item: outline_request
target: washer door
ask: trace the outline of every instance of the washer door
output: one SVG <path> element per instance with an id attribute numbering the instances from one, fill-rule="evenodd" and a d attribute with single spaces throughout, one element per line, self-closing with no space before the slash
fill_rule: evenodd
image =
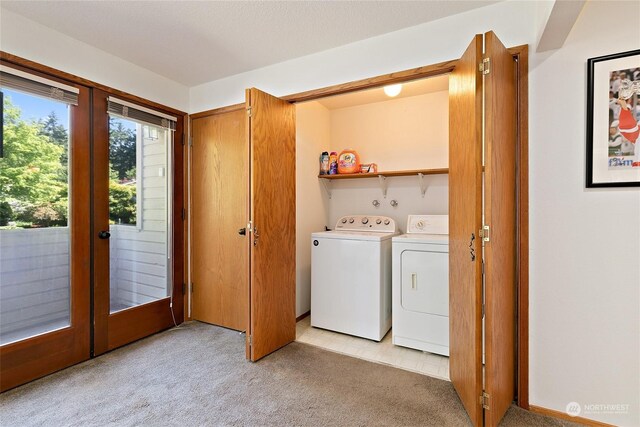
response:
<path id="1" fill-rule="evenodd" d="M 416 312 L 447 316 L 449 312 L 448 267 L 448 253 L 404 250 L 401 256 L 402 281 L 401 288 L 401 302 L 403 309 Z"/>

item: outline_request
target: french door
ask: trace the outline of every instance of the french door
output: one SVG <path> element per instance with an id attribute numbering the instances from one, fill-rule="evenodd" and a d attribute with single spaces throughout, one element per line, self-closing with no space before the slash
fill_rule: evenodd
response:
<path id="1" fill-rule="evenodd" d="M 0 392 L 12 388 L 172 326 L 183 321 L 182 118 L 110 95 L 105 92 L 2 61 L 0 72 L 3 112 L 0 152 Z"/>
<path id="2" fill-rule="evenodd" d="M 515 398 L 515 323 L 516 251 L 515 247 L 516 225 L 516 134 L 517 101 L 515 61 L 493 32 L 476 36 L 459 61 L 450 77 L 450 167 L 449 171 L 450 211 L 450 374 L 451 380 L 474 426 L 496 426 Z"/>
<path id="3" fill-rule="evenodd" d="M 99 90 L 93 90 L 93 109 L 94 146 L 93 155 L 93 198 L 94 320 L 93 354 L 98 355 L 171 326 L 182 321 L 182 252 L 174 242 L 181 242 L 182 226 L 181 209 L 175 209 L 181 202 L 180 178 L 182 160 L 181 123 L 178 118 L 113 96 Z M 181 137 L 176 145 L 176 134 Z"/>
<path id="4" fill-rule="evenodd" d="M 90 134 L 89 117 L 90 89 L 12 65 L 2 63 L 0 70 L 3 106 L 2 140 L 0 151 L 0 390 L 3 391 L 89 358 L 90 344 L 90 171 Z"/>

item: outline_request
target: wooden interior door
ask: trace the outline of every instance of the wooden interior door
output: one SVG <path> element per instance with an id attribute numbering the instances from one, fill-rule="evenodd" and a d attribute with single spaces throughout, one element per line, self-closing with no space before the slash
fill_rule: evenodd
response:
<path id="1" fill-rule="evenodd" d="M 248 172 L 249 154 L 246 132 L 246 113 L 244 109 L 192 119 L 192 205 L 191 209 L 192 231 L 192 319 L 242 331 L 247 329 L 249 272 L 249 253 L 247 243 L 247 234 L 249 194 Z"/>
<path id="2" fill-rule="evenodd" d="M 1 240 L 3 265 L 0 274 L 0 281 L 3 287 L 2 322 L 16 321 L 15 314 L 7 316 L 3 310 L 18 308 L 17 312 L 24 317 L 18 321 L 24 323 L 27 327 L 18 331 L 15 342 L 11 340 L 0 347 L 0 388 L 1 392 L 88 359 L 90 355 L 90 203 L 90 170 L 87 166 L 90 162 L 90 88 L 63 81 L 64 84 L 78 89 L 78 104 L 69 106 L 68 172 L 69 220 L 66 226 L 37 228 L 21 230 L 2 230 Z M 65 324 L 58 324 L 54 321 L 49 329 L 47 308 L 62 302 L 64 298 Z M 4 156 L 22 156 L 17 151 L 22 141 L 17 135 L 10 146 L 6 139 Z M 25 306 L 25 300 L 33 300 L 33 295 L 41 300 Z M 40 73 L 33 73 L 40 77 L 53 78 Z M 40 311 L 29 310 L 32 306 Z M 66 237 L 60 240 L 60 233 Z"/>
<path id="3" fill-rule="evenodd" d="M 482 392 L 482 246 L 478 233 L 482 225 L 482 77 L 478 69 L 482 56 L 482 35 L 476 35 L 456 66 L 449 79 L 449 227 L 450 251 L 449 255 L 450 335 L 450 378 L 474 426 L 481 426 L 483 421 L 483 410 L 479 399 Z"/>
<path id="4" fill-rule="evenodd" d="M 246 91 L 246 104 L 249 114 L 248 138 L 250 142 L 250 207 L 252 228 L 251 243 L 250 304 L 249 329 L 247 345 L 247 358 L 255 361 L 295 340 L 296 328 L 295 303 L 295 270 L 296 262 L 295 239 L 296 214 L 295 185 L 295 107 L 291 104 L 253 88 Z"/>
<path id="5" fill-rule="evenodd" d="M 514 399 L 515 393 L 515 368 L 516 350 L 515 337 L 516 311 L 515 307 L 516 295 L 516 147 L 517 143 L 516 120 L 517 116 L 516 67 L 514 59 L 493 32 L 485 33 L 485 57 L 490 58 L 489 72 L 484 77 L 485 109 L 485 222 L 490 228 L 489 240 L 484 245 L 485 273 L 485 391 L 489 397 L 485 415 L 485 426 L 497 426 Z"/>

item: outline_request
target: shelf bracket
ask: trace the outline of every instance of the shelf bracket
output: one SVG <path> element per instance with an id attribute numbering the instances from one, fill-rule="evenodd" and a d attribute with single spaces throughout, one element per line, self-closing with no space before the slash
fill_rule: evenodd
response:
<path id="1" fill-rule="evenodd" d="M 327 194 L 329 199 L 333 198 L 332 197 L 331 186 L 332 182 L 328 179 L 321 178 L 320 180 L 324 188 L 324 189 Z"/>
<path id="2" fill-rule="evenodd" d="M 423 173 L 418 173 L 418 176 L 421 194 L 424 199 L 426 192 L 428 186 L 427 185 L 425 182 L 424 175 Z"/>
<path id="3" fill-rule="evenodd" d="M 387 186 L 386 177 L 382 175 L 378 175 L 380 185 L 384 199 L 387 195 Z"/>

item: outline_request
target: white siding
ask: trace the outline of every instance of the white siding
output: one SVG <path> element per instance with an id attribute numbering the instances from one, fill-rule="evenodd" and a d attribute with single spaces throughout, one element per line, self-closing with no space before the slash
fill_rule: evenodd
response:
<path id="1" fill-rule="evenodd" d="M 167 296 L 168 272 L 169 265 L 167 259 L 167 212 L 166 208 L 167 198 L 167 168 L 165 132 L 159 130 L 159 138 L 155 140 L 139 138 L 137 143 L 142 142 L 142 164 L 138 176 L 138 191 L 143 203 L 138 204 L 138 219 L 143 224 L 131 225 L 114 225 L 110 227 L 112 235 L 110 240 L 111 250 L 111 278 L 110 282 L 112 308 L 119 309 L 158 300 Z M 138 127 L 138 135 L 142 134 L 140 127 Z"/>
<path id="2" fill-rule="evenodd" d="M 65 227 L 51 227 L 53 228 L 31 229 L 0 230 L 0 334 L 4 335 L 45 323 L 68 320 L 70 304 L 69 283 L 69 229 Z"/>

